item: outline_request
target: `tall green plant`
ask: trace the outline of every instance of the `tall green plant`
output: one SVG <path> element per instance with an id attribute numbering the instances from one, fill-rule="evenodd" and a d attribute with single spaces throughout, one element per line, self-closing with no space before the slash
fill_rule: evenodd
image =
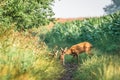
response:
<path id="1" fill-rule="evenodd" d="M 49 44 L 54 45 L 56 44 L 60 46 L 65 43 L 72 45 L 83 41 L 87 41 L 91 42 L 94 46 L 97 46 L 100 50 L 100 47 L 103 51 L 105 48 L 110 48 L 106 51 L 111 51 L 111 50 L 113 51 L 118 50 L 119 46 L 118 43 L 119 45 L 120 37 L 120 16 L 119 18 L 120 12 L 118 12 L 110 15 L 109 15 L 97 18 L 92 18 L 86 19 L 82 21 L 79 21 L 67 22 L 63 24 L 61 23 L 56 24 L 51 31 L 46 34 L 45 42 L 49 45 Z M 60 44 L 57 44 L 58 43 Z M 108 46 L 109 44 L 109 47 Z"/>

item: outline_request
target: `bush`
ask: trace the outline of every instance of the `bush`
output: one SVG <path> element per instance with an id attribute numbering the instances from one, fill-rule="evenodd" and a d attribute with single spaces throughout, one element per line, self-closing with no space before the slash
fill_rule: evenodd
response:
<path id="1" fill-rule="evenodd" d="M 47 24 L 52 20 L 54 19 L 51 18 L 54 14 L 51 7 L 54 0 L 45 0 L 47 1 L 39 0 L 4 0 L 0 2 L 0 23 L 4 24 L 7 28 L 10 24 L 11 26 L 11 23 L 15 23 L 16 25 L 16 27 L 14 27 L 18 30 L 22 30 L 27 29 L 34 27 L 38 27 L 38 26 Z"/>

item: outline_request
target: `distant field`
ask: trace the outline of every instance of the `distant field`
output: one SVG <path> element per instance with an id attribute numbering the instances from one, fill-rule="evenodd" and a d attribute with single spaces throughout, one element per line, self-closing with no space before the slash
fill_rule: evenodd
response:
<path id="1" fill-rule="evenodd" d="M 55 18 L 55 23 L 60 23 L 71 22 L 76 20 L 80 20 L 80 21 L 85 19 L 87 18 L 84 18 L 80 17 L 82 18 L 79 17 L 77 18 Z M 48 29 L 51 29 L 54 25 L 54 23 L 52 22 L 48 25 Z"/>

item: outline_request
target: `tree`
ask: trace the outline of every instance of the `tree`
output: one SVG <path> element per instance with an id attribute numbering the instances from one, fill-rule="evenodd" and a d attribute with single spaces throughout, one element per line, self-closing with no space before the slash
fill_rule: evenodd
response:
<path id="1" fill-rule="evenodd" d="M 18 30 L 24 29 L 28 29 L 34 27 L 39 27 L 37 26 L 48 24 L 52 19 L 52 17 L 54 14 L 52 10 L 52 8 L 54 0 L 2 0 L 2 1 L 0 0 L 0 23 L 4 23 L 8 25 L 8 24 L 15 23 L 16 25 L 16 29 L 20 29 Z"/>
<path id="2" fill-rule="evenodd" d="M 120 0 L 112 0 L 113 3 L 109 5 L 107 5 L 104 9 L 104 11 L 108 14 L 114 13 L 115 12 L 119 10 L 120 10 Z"/>

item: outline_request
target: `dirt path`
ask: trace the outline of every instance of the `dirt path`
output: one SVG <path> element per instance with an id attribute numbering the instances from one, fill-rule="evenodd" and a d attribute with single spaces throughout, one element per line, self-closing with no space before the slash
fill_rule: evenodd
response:
<path id="1" fill-rule="evenodd" d="M 73 80 L 73 77 L 74 73 L 77 69 L 78 65 L 74 63 L 69 63 L 64 66 L 66 71 L 65 72 L 61 77 L 59 80 Z"/>

